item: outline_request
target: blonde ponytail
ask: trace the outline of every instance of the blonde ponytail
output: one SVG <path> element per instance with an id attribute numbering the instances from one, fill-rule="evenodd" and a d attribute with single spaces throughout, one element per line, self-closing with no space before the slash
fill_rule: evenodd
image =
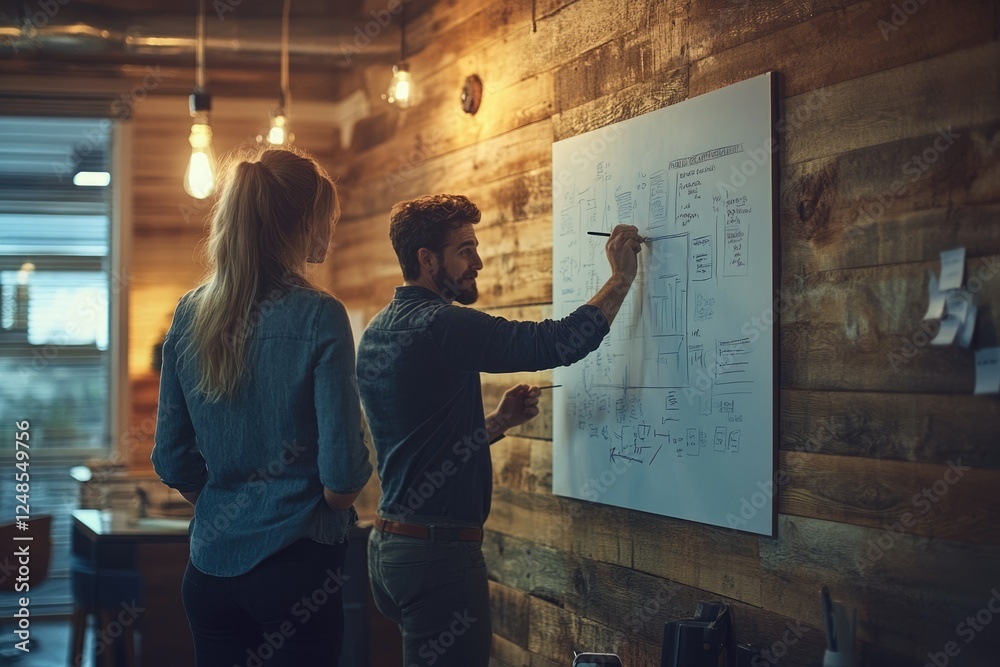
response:
<path id="1" fill-rule="evenodd" d="M 285 291 L 294 285 L 325 291 L 305 279 L 302 274 L 309 249 L 319 239 L 329 240 L 332 227 L 339 215 L 339 203 L 335 186 L 325 171 L 313 157 L 298 151 L 269 149 L 254 153 L 234 155 L 225 170 L 220 191 L 211 214 L 211 227 L 207 245 L 209 271 L 195 297 L 190 344 L 198 355 L 200 375 L 197 389 L 213 402 L 233 395 L 247 377 L 246 356 L 247 342 L 261 315 L 260 303 L 268 294 Z"/>

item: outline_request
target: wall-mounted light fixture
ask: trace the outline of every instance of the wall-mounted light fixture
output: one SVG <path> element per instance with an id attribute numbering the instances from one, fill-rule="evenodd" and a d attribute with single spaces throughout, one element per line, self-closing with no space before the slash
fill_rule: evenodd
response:
<path id="1" fill-rule="evenodd" d="M 204 59 L 205 37 L 205 1 L 200 0 L 196 44 L 197 53 L 196 74 L 196 82 L 193 94 L 189 98 L 190 115 L 194 120 L 189 138 L 191 152 L 184 180 L 184 189 L 192 197 L 203 200 L 212 194 L 215 184 L 215 161 L 211 146 L 212 134 L 209 118 L 211 107 L 211 96 L 205 89 L 205 66 Z"/>
<path id="2" fill-rule="evenodd" d="M 461 94 L 461 102 L 463 110 L 467 113 L 474 115 L 478 110 L 481 102 L 483 90 L 483 84 L 481 78 L 476 74 L 471 74 L 465 81 Z"/>

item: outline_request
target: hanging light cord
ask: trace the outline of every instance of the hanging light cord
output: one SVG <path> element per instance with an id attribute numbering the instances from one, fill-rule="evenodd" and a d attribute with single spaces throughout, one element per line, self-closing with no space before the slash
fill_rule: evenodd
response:
<path id="1" fill-rule="evenodd" d="M 291 98 L 289 88 L 289 44 L 288 35 L 290 8 L 290 4 L 291 0 L 284 0 L 282 23 L 281 48 L 281 105 L 285 110 L 288 115 L 291 102 Z"/>
<path id="2" fill-rule="evenodd" d="M 199 14 L 197 24 L 196 53 L 197 64 L 196 69 L 196 87 L 200 92 L 205 88 L 205 0 L 200 0 L 199 5 Z"/>
<path id="3" fill-rule="evenodd" d="M 406 6 L 404 2 L 403 6 L 402 11 L 400 18 L 400 22 L 401 42 L 400 47 L 401 57 L 401 61 L 405 61 L 405 36 L 406 20 L 405 22 L 406 14 Z"/>

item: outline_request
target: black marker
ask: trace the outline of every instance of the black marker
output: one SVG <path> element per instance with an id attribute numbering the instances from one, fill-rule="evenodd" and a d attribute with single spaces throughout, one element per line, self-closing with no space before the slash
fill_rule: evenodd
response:
<path id="1" fill-rule="evenodd" d="M 588 231 L 587 234 L 589 235 L 603 237 L 610 237 L 611 234 L 606 232 Z M 662 236 L 660 237 L 649 237 L 643 238 L 643 243 L 655 240 L 659 240 L 667 236 Z"/>

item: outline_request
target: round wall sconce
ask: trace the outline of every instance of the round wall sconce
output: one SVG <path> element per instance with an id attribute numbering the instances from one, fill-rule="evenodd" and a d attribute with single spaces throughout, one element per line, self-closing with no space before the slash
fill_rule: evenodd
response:
<path id="1" fill-rule="evenodd" d="M 465 81 L 461 94 L 461 101 L 463 110 L 467 113 L 474 114 L 478 111 L 481 101 L 483 89 L 482 79 L 476 74 L 471 74 Z"/>

